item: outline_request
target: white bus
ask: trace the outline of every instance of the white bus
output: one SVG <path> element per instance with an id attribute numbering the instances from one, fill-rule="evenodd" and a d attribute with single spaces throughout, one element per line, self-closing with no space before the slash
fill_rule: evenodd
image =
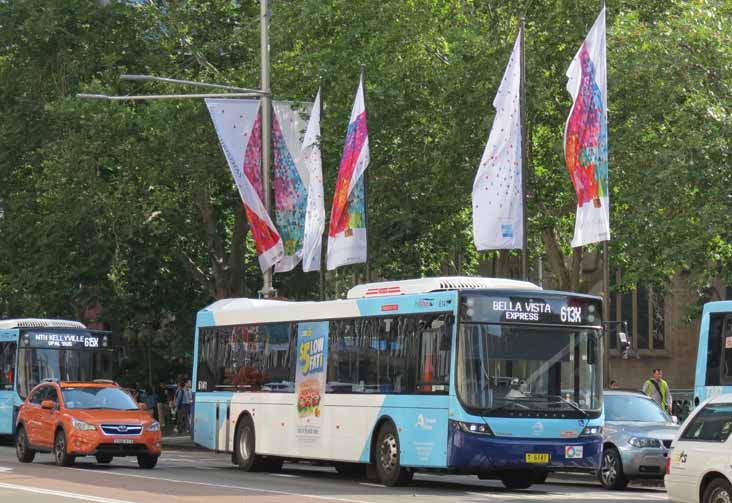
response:
<path id="1" fill-rule="evenodd" d="M 193 441 L 216 451 L 232 452 L 233 461 L 244 470 L 278 470 L 286 458 L 330 461 L 340 473 L 356 473 L 368 466 L 384 485 L 405 483 L 420 468 L 498 478 L 509 488 L 524 488 L 545 478 L 550 470 L 596 471 L 599 467 L 602 450 L 602 299 L 580 294 L 545 291 L 531 283 L 502 279 L 460 277 L 411 280 L 360 285 L 350 290 L 346 299 L 322 302 L 292 302 L 250 299 L 230 299 L 217 302 L 198 312 L 195 344 Z"/>

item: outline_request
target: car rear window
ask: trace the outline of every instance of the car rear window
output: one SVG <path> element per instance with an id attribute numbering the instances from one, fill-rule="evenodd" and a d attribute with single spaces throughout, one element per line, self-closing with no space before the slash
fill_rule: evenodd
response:
<path id="1" fill-rule="evenodd" d="M 732 431 L 732 403 L 716 403 L 705 406 L 691 421 L 684 431 L 680 438 L 684 440 L 713 441 L 720 442 L 725 442 Z"/>

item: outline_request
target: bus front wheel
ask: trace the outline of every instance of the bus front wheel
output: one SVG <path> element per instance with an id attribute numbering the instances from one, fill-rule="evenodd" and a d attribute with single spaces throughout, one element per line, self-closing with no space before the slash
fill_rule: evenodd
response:
<path id="1" fill-rule="evenodd" d="M 378 478 L 381 483 L 387 486 L 393 486 L 402 485 L 408 482 L 412 479 L 413 475 L 412 471 L 400 465 L 400 451 L 399 438 L 395 427 L 391 421 L 383 424 L 379 430 L 374 456 L 374 461 Z"/>
<path id="2" fill-rule="evenodd" d="M 504 486 L 509 489 L 527 489 L 533 484 L 533 472 L 513 471 L 502 474 L 500 478 Z"/>
<path id="3" fill-rule="evenodd" d="M 234 454 L 235 462 L 239 468 L 245 471 L 254 471 L 259 468 L 258 457 L 255 453 L 255 431 L 253 422 L 250 416 L 246 415 L 238 424 L 235 435 Z"/>

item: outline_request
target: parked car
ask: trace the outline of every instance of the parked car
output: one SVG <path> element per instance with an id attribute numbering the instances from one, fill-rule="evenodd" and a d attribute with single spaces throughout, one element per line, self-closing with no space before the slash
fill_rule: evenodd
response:
<path id="1" fill-rule="evenodd" d="M 683 423 L 673 444 L 673 449 L 669 457 L 664 481 L 670 499 L 674 502 L 697 503 L 732 502 L 732 441 L 729 436 L 732 431 L 732 394 L 724 394 L 707 400 L 698 406 Z"/>
<path id="2" fill-rule="evenodd" d="M 32 462 L 37 452 L 52 452 L 56 465 L 65 466 L 72 465 L 76 457 L 94 455 L 98 463 L 110 463 L 116 456 L 136 456 L 140 468 L 154 468 L 161 452 L 160 425 L 121 388 L 113 382 L 103 381 L 87 383 L 47 381 L 33 388 L 19 410 L 16 425 L 16 455 L 21 462 Z"/>
<path id="3" fill-rule="evenodd" d="M 674 419 L 654 401 L 642 393 L 633 391 L 605 390 L 604 397 L 605 425 L 603 430 L 604 446 L 601 468 L 597 476 L 604 488 L 616 490 L 625 488 L 631 479 L 663 479 L 667 456 L 678 427 Z"/>

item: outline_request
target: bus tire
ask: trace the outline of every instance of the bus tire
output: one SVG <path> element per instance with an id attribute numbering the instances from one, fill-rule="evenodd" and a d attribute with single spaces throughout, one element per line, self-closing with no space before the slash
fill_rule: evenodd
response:
<path id="1" fill-rule="evenodd" d="M 65 433 L 63 429 L 59 429 L 56 433 L 53 448 L 53 455 L 55 462 L 58 466 L 62 466 L 66 467 L 70 466 L 74 463 L 75 457 L 72 455 L 68 454 L 68 447 Z"/>
<path id="2" fill-rule="evenodd" d="M 374 461 L 378 479 L 381 483 L 387 486 L 394 486 L 403 485 L 409 482 L 413 476 L 413 472 L 400 464 L 400 447 L 398 434 L 393 423 L 389 421 L 384 423 L 379 430 L 375 447 L 374 457 Z"/>
<path id="3" fill-rule="evenodd" d="M 533 473 L 529 471 L 512 471 L 501 474 L 500 479 L 504 486 L 508 489 L 528 489 L 533 483 Z"/>
<path id="4" fill-rule="evenodd" d="M 535 471 L 532 476 L 532 482 L 535 484 L 544 484 L 549 474 L 550 473 L 546 470 L 538 470 L 540 471 Z"/>
<path id="5" fill-rule="evenodd" d="M 35 452 L 29 446 L 27 435 L 25 431 L 23 426 L 19 426 L 17 430 L 16 437 L 16 454 L 19 461 L 23 463 L 28 463 L 32 462 L 35 456 Z"/>
<path id="6" fill-rule="evenodd" d="M 262 464 L 260 458 L 255 452 L 255 428 L 252 420 L 250 416 L 246 415 L 238 423 L 235 435 L 234 450 L 234 459 L 235 463 L 241 470 L 249 472 L 259 470 Z"/>

